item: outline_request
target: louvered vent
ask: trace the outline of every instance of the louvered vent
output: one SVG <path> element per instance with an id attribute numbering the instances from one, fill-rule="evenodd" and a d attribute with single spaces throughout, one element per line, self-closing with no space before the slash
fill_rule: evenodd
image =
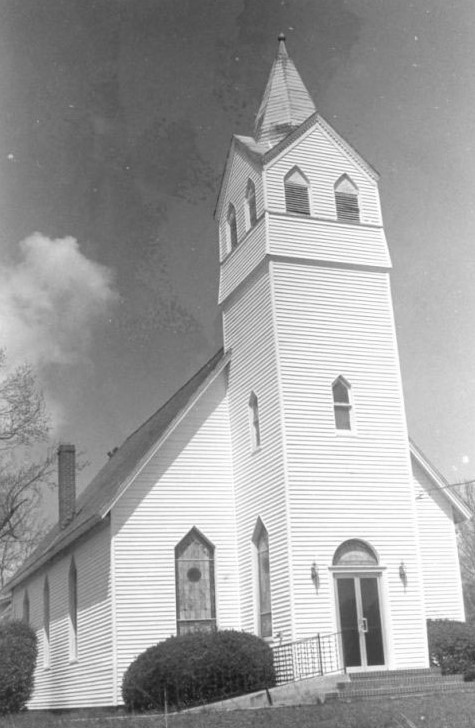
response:
<path id="1" fill-rule="evenodd" d="M 335 196 L 337 216 L 337 219 L 342 221 L 349 222 L 358 223 L 360 219 L 359 214 L 358 196 L 355 194 L 336 191 Z"/>
<path id="2" fill-rule="evenodd" d="M 299 184 L 292 183 L 287 181 L 285 184 L 285 189 L 286 211 L 290 213 L 296 213 L 306 215 L 310 215 L 309 196 L 307 187 Z"/>

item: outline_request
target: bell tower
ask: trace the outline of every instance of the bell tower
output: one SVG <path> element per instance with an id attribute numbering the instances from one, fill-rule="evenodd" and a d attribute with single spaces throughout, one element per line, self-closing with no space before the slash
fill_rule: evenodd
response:
<path id="1" fill-rule="evenodd" d="M 412 667 L 427 666 L 427 651 L 415 508 L 407 432 L 389 278 L 391 264 L 381 216 L 377 171 L 321 117 L 285 47 L 285 37 L 281 36 L 252 136 L 233 136 L 217 206 L 220 246 L 220 300 L 226 349 L 232 350 L 228 387 L 233 440 L 237 520 L 241 570 L 243 629 L 258 630 L 265 622 L 267 631 L 292 640 L 318 633 L 343 633 L 350 611 L 358 634 L 363 623 L 377 633 L 377 646 L 367 646 L 364 638 L 354 657 L 356 667 L 402 667 L 407 655 L 407 634 L 413 635 Z M 254 574 L 247 557 L 258 522 L 268 545 L 271 617 L 262 622 L 256 612 Z M 415 580 L 402 592 L 398 569 L 401 561 Z M 310 575 L 311 568 L 318 571 L 318 595 Z"/>

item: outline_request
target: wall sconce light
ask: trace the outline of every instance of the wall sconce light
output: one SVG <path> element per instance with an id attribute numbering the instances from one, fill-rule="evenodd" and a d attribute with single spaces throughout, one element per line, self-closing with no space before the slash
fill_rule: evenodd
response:
<path id="1" fill-rule="evenodd" d="M 319 588 L 320 584 L 320 580 L 319 576 L 318 567 L 315 561 L 312 563 L 311 570 L 311 579 L 314 585 L 316 592 L 318 593 Z"/>
<path id="2" fill-rule="evenodd" d="M 402 583 L 404 587 L 404 589 L 406 589 L 408 581 L 407 573 L 405 565 L 403 561 L 401 561 L 401 563 L 399 567 L 399 576 Z"/>

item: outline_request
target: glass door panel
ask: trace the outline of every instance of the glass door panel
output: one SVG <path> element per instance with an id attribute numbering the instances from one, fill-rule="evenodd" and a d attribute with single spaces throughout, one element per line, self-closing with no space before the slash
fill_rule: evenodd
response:
<path id="1" fill-rule="evenodd" d="M 352 668 L 384 665 L 384 652 L 378 581 L 378 577 L 337 577 L 337 590 L 340 628 L 345 666 Z"/>
<path id="2" fill-rule="evenodd" d="M 369 666 L 380 665 L 384 665 L 384 653 L 380 609 L 378 587 L 378 582 L 377 578 L 366 578 L 361 577 L 359 583 L 361 596 L 362 616 L 365 622 L 365 638 L 366 664 Z"/>
<path id="3" fill-rule="evenodd" d="M 355 585 L 355 579 L 351 578 L 338 578 L 337 583 L 340 620 L 340 627 L 342 634 L 343 649 L 345 666 L 350 667 L 362 666 L 361 659 L 360 640 L 358 626 L 358 618 Z"/>

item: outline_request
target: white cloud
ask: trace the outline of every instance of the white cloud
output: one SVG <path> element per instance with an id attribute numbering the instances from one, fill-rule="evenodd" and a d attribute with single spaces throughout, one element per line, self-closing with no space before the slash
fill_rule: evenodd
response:
<path id="1" fill-rule="evenodd" d="M 468 464 L 470 461 L 470 457 L 467 455 L 463 455 L 462 458 L 462 463 L 464 464 Z"/>
<path id="2" fill-rule="evenodd" d="M 71 237 L 53 240 L 39 233 L 34 233 L 19 244 L 20 258 L 17 262 L 4 264 L 0 268 L 0 347 L 6 349 L 8 362 L 13 365 L 26 360 L 38 369 L 53 364 L 68 364 L 76 362 L 87 355 L 95 322 L 102 316 L 117 297 L 113 287 L 111 270 L 87 258 L 80 250 L 77 241 Z"/>

